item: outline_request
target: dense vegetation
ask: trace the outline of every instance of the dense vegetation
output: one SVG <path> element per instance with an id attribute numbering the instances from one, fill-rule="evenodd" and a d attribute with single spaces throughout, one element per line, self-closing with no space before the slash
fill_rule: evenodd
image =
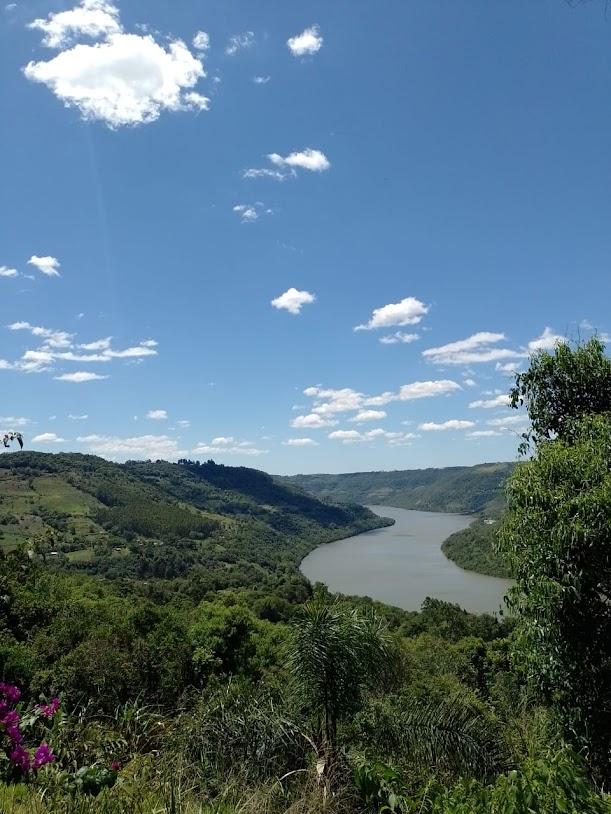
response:
<path id="1" fill-rule="evenodd" d="M 301 582 L 295 566 L 316 545 L 376 527 L 386 522 L 362 507 L 320 501 L 289 484 L 280 484 L 263 472 L 208 463 L 131 462 L 121 466 L 90 455 L 23 453 L 0 456 L 0 547 L 7 552 L 24 542 L 52 566 L 115 578 L 178 578 L 194 571 L 201 591 L 242 586 L 256 582 L 274 587 L 282 583 Z"/>
<path id="2" fill-rule="evenodd" d="M 498 521 L 492 518 L 478 518 L 471 526 L 452 535 L 442 544 L 442 550 L 448 558 L 464 569 L 492 576 L 509 578 L 513 576 L 510 565 L 504 561 L 495 548 Z"/>
<path id="3" fill-rule="evenodd" d="M 468 467 L 452 467 L 436 469 L 366 472 L 361 473 L 298 475 L 283 478 L 282 482 L 293 483 L 319 497 L 338 501 L 372 505 L 385 505 L 414 510 L 466 513 L 497 513 L 503 503 L 502 488 L 514 465 L 509 463 L 491 463 Z"/>
<path id="4" fill-rule="evenodd" d="M 383 814 L 610 814 L 611 677 L 611 550 L 611 404 L 583 402 L 568 422 L 547 436 L 542 422 L 529 459 L 519 464 L 509 479 L 507 512 L 498 541 L 518 580 L 510 598 L 513 617 L 475 616 L 440 600 L 427 599 L 420 612 L 407 612 L 365 599 L 334 596 L 300 578 L 295 565 L 309 533 L 324 536 L 372 519 L 367 513 L 323 503 L 253 471 L 192 464 L 129 464 L 123 467 L 80 456 L 20 456 L 2 466 L 11 488 L 4 492 L 3 512 L 13 537 L 0 556 L 0 796 L 1 814 L 260 814 Z M 541 375 L 516 382 L 532 418 L 561 387 L 571 391 L 564 351 L 534 357 Z M 104 546 L 104 534 L 123 541 L 127 569 L 116 573 L 101 562 L 91 569 L 51 554 L 45 534 L 75 547 L 84 534 L 98 564 L 96 545 Z M 192 560 L 180 576 L 137 575 L 137 550 L 167 548 Z M 595 343 L 582 349 L 573 376 L 605 364 L 604 349 Z M 233 569 L 227 551 L 239 553 L 240 569 Z"/>

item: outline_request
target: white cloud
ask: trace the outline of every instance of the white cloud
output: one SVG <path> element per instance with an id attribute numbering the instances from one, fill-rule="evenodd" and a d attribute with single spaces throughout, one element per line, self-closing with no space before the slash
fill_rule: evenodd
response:
<path id="1" fill-rule="evenodd" d="M 230 56 L 235 55 L 238 51 L 252 47 L 254 43 L 254 32 L 250 31 L 247 31 L 242 33 L 234 35 L 230 38 L 228 43 L 225 49 L 225 53 Z"/>
<path id="2" fill-rule="evenodd" d="M 6 416 L 0 416 L 0 428 L 4 427 L 3 431 L 10 431 L 15 428 L 21 428 L 26 426 L 31 423 L 30 419 L 24 417 Z"/>
<path id="3" fill-rule="evenodd" d="M 32 438 L 32 443 L 40 443 L 44 444 L 49 443 L 60 443 L 66 440 L 60 437 L 55 433 L 51 432 L 46 432 L 38 435 Z"/>
<path id="4" fill-rule="evenodd" d="M 409 344 L 416 341 L 421 337 L 416 333 L 407 333 L 398 331 L 392 334 L 383 336 L 379 338 L 380 343 L 388 345 L 397 344 Z"/>
<path id="5" fill-rule="evenodd" d="M 387 413 L 382 410 L 374 410 L 370 409 L 360 411 L 357 415 L 350 419 L 351 422 L 360 423 L 364 423 L 370 421 L 374 421 L 383 419 L 387 417 Z"/>
<path id="6" fill-rule="evenodd" d="M 78 345 L 79 348 L 84 350 L 91 351 L 101 351 L 109 349 L 111 344 L 112 337 L 109 336 L 92 342 Z"/>
<path id="7" fill-rule="evenodd" d="M 258 85 L 262 85 L 266 84 L 271 80 L 271 76 L 267 75 L 263 76 L 254 76 L 252 80 L 254 84 Z"/>
<path id="8" fill-rule="evenodd" d="M 505 417 L 490 419 L 486 421 L 486 424 L 493 427 L 507 427 L 519 425 L 524 425 L 528 424 L 528 420 L 526 416 L 513 414 Z"/>
<path id="9" fill-rule="evenodd" d="M 466 434 L 466 438 L 471 439 L 502 436 L 501 432 L 494 430 L 478 430 Z"/>
<path id="10" fill-rule="evenodd" d="M 432 381 L 418 381 L 401 387 L 399 391 L 398 400 L 403 401 L 432 397 L 440 395 L 446 395 L 461 389 L 460 385 L 452 380 L 436 380 Z"/>
<path id="11" fill-rule="evenodd" d="M 489 347 L 507 338 L 503 333 L 483 332 L 478 332 L 465 339 L 454 342 L 438 347 L 426 349 L 422 354 L 428 361 L 438 365 L 484 363 L 509 358 L 518 358 L 526 354 L 506 348 Z"/>
<path id="12" fill-rule="evenodd" d="M 433 431 L 444 431 L 468 429 L 475 426 L 475 422 L 466 420 L 459 420 L 453 419 L 440 423 L 430 422 L 426 422 L 419 425 L 419 429 L 426 432 Z"/>
<path id="13" fill-rule="evenodd" d="M 80 34 L 95 39 L 108 36 L 121 31 L 118 8 L 105 0 L 82 0 L 81 4 L 70 10 L 49 14 L 46 19 L 39 18 L 29 24 L 28 28 L 41 30 L 44 34 L 42 44 L 51 48 L 62 48 Z"/>
<path id="14" fill-rule="evenodd" d="M 545 328 L 541 335 L 528 343 L 528 350 L 531 352 L 535 352 L 541 350 L 549 351 L 554 350 L 558 343 L 566 343 L 566 338 L 554 333 L 550 327 L 545 327 Z"/>
<path id="15" fill-rule="evenodd" d="M 188 450 L 178 449 L 177 441 L 165 435 L 147 435 L 132 437 L 107 436 L 95 434 L 77 438 L 78 442 L 84 445 L 91 453 L 110 458 L 129 458 L 162 459 L 175 460 L 186 455 Z"/>
<path id="16" fill-rule="evenodd" d="M 472 387 L 476 386 L 476 381 L 471 378 L 467 378 L 463 380 L 463 384 L 468 387 Z"/>
<path id="17" fill-rule="evenodd" d="M 268 450 L 260 449 L 255 446 L 253 442 L 249 441 L 240 441 L 232 436 L 223 436 L 214 438 L 209 442 L 200 442 L 191 452 L 196 455 L 216 455 L 245 456 L 254 457 L 269 453 Z"/>
<path id="18" fill-rule="evenodd" d="M 157 420 L 168 420 L 168 412 L 163 409 L 155 409 L 153 410 L 149 410 L 146 414 L 146 419 Z"/>
<path id="19" fill-rule="evenodd" d="M 56 376 L 53 378 L 59 381 L 64 381 L 76 383 L 82 383 L 97 380 L 107 379 L 109 377 L 90 372 L 78 371 L 77 372 L 64 374 Z"/>
<path id="20" fill-rule="evenodd" d="M 76 420 L 80 421 L 82 420 L 86 420 L 89 418 L 88 414 L 77 415 L 73 414 L 69 414 L 68 417 L 71 420 Z"/>
<path id="21" fill-rule="evenodd" d="M 306 147 L 305 151 L 293 152 L 284 157 L 276 153 L 269 154 L 267 157 L 274 165 L 283 168 L 289 167 L 293 169 L 299 168 L 314 172 L 322 172 L 328 170 L 331 165 L 324 153 L 319 150 Z"/>
<path id="22" fill-rule="evenodd" d="M 318 52 L 321 48 L 323 44 L 323 37 L 320 35 L 319 26 L 315 24 L 307 28 L 300 34 L 292 37 L 287 40 L 287 46 L 293 55 L 297 57 L 308 55 L 312 55 Z"/>
<path id="23" fill-rule="evenodd" d="M 319 429 L 336 425 L 338 423 L 336 420 L 325 418 L 315 413 L 311 413 L 306 415 L 300 415 L 294 418 L 290 423 L 291 427 L 299 429 Z"/>
<path id="24" fill-rule="evenodd" d="M 490 409 L 498 407 L 509 406 L 510 404 L 510 399 L 508 395 L 500 394 L 494 398 L 486 400 L 477 400 L 469 403 L 469 408 L 476 408 Z"/>
<path id="25" fill-rule="evenodd" d="M 306 437 L 302 438 L 291 438 L 286 441 L 283 441 L 282 444 L 286 446 L 302 447 L 309 446 L 319 446 L 318 442 L 313 439 Z"/>
<path id="26" fill-rule="evenodd" d="M 204 31 L 197 31 L 192 41 L 193 48 L 197 51 L 204 52 L 208 50 L 210 46 L 210 37 L 208 33 Z"/>
<path id="27" fill-rule="evenodd" d="M 117 351 L 110 349 L 103 351 L 103 356 L 110 358 L 139 358 L 157 355 L 157 351 L 147 343 L 141 343 L 141 344 Z"/>
<path id="28" fill-rule="evenodd" d="M 20 330 L 28 330 L 32 335 L 43 339 L 45 346 L 53 348 L 68 348 L 72 346 L 72 340 L 74 335 L 65 331 L 50 329 L 40 326 L 34 326 L 27 322 L 22 321 L 13 323 L 8 326 L 9 330 L 15 331 Z"/>
<path id="29" fill-rule="evenodd" d="M 0 277 L 13 278 L 19 276 L 17 270 L 13 268 L 10 268 L 4 265 L 0 266 Z"/>
<path id="30" fill-rule="evenodd" d="M 364 324 L 356 326 L 353 330 L 357 331 L 408 325 L 419 323 L 428 312 L 429 308 L 419 300 L 413 297 L 407 297 L 397 303 L 391 303 L 373 310 L 372 316 L 368 322 Z"/>
<path id="31" fill-rule="evenodd" d="M 299 152 L 293 152 L 284 157 L 276 153 L 272 153 L 266 156 L 276 169 L 264 168 L 252 168 L 244 170 L 241 175 L 245 178 L 257 178 L 266 177 L 279 181 L 283 181 L 289 178 L 297 177 L 297 168 L 315 172 L 322 172 L 328 170 L 331 165 L 324 153 L 316 149 L 308 148 Z"/>
<path id="32" fill-rule="evenodd" d="M 355 430 L 337 430 L 332 432 L 327 437 L 332 440 L 338 440 L 345 444 L 361 442 L 367 439 L 359 432 Z"/>
<path id="33" fill-rule="evenodd" d="M 37 268 L 42 273 L 47 276 L 54 276 L 59 277 L 60 275 L 59 270 L 60 264 L 56 257 L 48 256 L 40 257 L 33 255 L 27 262 Z"/>
<path id="34" fill-rule="evenodd" d="M 234 212 L 239 215 L 242 223 L 250 223 L 256 221 L 261 214 L 272 214 L 272 210 L 270 208 L 266 208 L 262 202 L 258 201 L 253 204 L 238 204 L 233 207 Z"/>
<path id="35" fill-rule="evenodd" d="M 305 290 L 301 291 L 292 287 L 271 301 L 271 305 L 278 309 L 283 309 L 294 315 L 298 315 L 305 304 L 312 304 L 315 300 L 315 295 Z"/>
<path id="36" fill-rule="evenodd" d="M 193 55 L 181 40 L 171 40 L 166 48 L 158 44 L 151 35 L 144 36 L 125 33 L 111 33 L 105 41 L 92 44 L 79 44 L 61 52 L 48 61 L 30 62 L 24 69 L 25 76 L 31 80 L 45 84 L 66 106 L 77 108 L 85 120 L 100 120 L 113 129 L 126 125 L 134 125 L 151 122 L 157 119 L 162 111 L 197 110 L 206 109 L 209 100 L 191 90 L 205 74 L 201 61 Z"/>
<path id="37" fill-rule="evenodd" d="M 185 429 L 190 427 L 191 423 L 190 421 L 186 419 L 181 419 L 183 420 L 178 420 L 176 423 L 180 428 Z"/>
<path id="38" fill-rule="evenodd" d="M 520 362 L 511 362 L 503 363 L 497 362 L 495 366 L 496 371 L 508 376 L 512 376 L 519 371 L 522 366 Z"/>
<path id="39" fill-rule="evenodd" d="M 363 433 L 353 430 L 339 430 L 331 432 L 328 436 L 330 440 L 337 440 L 344 444 L 363 443 L 369 441 L 384 440 L 388 446 L 405 446 L 411 444 L 412 439 L 418 437 L 412 433 L 386 431 L 382 428 L 376 428 Z"/>

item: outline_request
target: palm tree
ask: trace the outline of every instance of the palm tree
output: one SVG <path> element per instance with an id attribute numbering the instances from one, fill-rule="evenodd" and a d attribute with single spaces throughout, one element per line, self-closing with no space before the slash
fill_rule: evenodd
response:
<path id="1" fill-rule="evenodd" d="M 297 696 L 314 717 L 316 746 L 328 763 L 337 746 L 337 728 L 339 720 L 352 710 L 358 708 L 363 692 L 383 677 L 390 663 L 389 641 L 385 626 L 375 614 L 363 614 L 356 609 L 339 602 L 328 603 L 324 599 L 317 598 L 304 605 L 295 624 L 288 656 L 288 665 Z"/>

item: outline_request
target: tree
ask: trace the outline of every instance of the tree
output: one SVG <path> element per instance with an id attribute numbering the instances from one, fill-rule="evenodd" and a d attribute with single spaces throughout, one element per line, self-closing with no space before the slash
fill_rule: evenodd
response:
<path id="1" fill-rule="evenodd" d="M 528 370 L 517 375 L 515 384 L 510 393 L 512 408 L 526 406 L 532 426 L 524 435 L 525 447 L 532 441 L 535 445 L 555 437 L 569 439 L 573 432 L 575 420 L 585 415 L 598 414 L 611 412 L 611 360 L 605 354 L 605 346 L 596 336 L 586 343 L 578 345 L 574 348 L 563 342 L 558 343 L 553 353 L 539 351 L 532 356 Z"/>
<path id="2" fill-rule="evenodd" d="M 611 414 L 587 416 L 573 423 L 568 434 L 562 421 L 556 422 L 560 438 L 539 444 L 535 458 L 516 467 L 508 486 L 508 509 L 499 537 L 500 550 L 510 561 L 516 575 L 516 585 L 509 593 L 509 605 L 518 615 L 514 657 L 533 684 L 559 712 L 567 735 L 586 751 L 601 776 L 610 778 L 611 710 Z M 582 404 L 601 404 L 595 394 L 587 401 L 587 388 L 580 378 Z M 556 416 L 556 410 L 544 408 L 540 415 Z M 543 383 L 539 392 L 551 394 L 554 390 Z M 569 392 L 568 382 L 564 382 L 560 397 Z M 541 422 L 538 433 L 547 431 Z M 535 400 L 536 409 L 543 402 Z"/>
<path id="3" fill-rule="evenodd" d="M 329 761 L 336 749 L 338 723 L 342 717 L 358 708 L 363 692 L 383 676 L 390 664 L 390 649 L 385 627 L 375 614 L 365 615 L 354 608 L 339 602 L 328 603 L 322 597 L 316 597 L 304 606 L 294 625 L 292 639 L 289 647 L 288 664 L 297 696 L 314 717 L 316 745 Z"/>

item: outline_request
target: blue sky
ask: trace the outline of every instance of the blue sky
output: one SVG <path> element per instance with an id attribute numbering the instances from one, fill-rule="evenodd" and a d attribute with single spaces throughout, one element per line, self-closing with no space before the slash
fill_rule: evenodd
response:
<path id="1" fill-rule="evenodd" d="M 334 1 L 330 2 L 87 0 L 83 3 L 23 0 L 0 10 L 1 127 L 0 282 L 3 310 L 0 343 L 1 425 L 23 431 L 28 449 L 94 452 L 113 459 L 186 456 L 283 472 L 341 471 L 453 465 L 515 458 L 520 421 L 504 404 L 511 371 L 525 366 L 530 349 L 553 346 L 556 337 L 611 332 L 611 149 L 611 28 L 602 0 L 572 6 L 562 0 L 439 0 Z"/>

